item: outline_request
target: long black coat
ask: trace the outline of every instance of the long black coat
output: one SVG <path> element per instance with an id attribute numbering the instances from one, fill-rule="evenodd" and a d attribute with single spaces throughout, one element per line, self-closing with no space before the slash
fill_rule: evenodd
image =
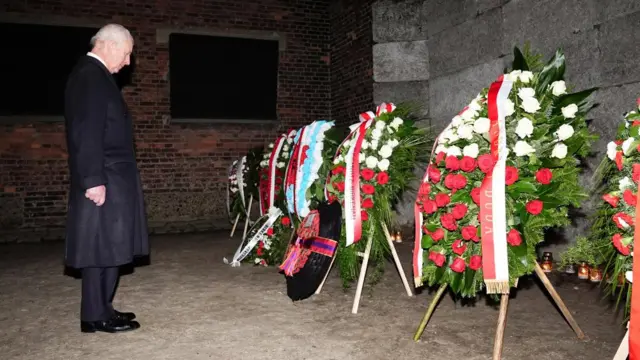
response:
<path id="1" fill-rule="evenodd" d="M 131 263 L 134 257 L 148 255 L 149 251 L 147 228 L 142 189 L 134 152 L 132 121 L 121 93 L 113 77 L 101 62 L 89 56 L 84 56 L 79 61 L 68 78 L 65 94 L 65 113 L 70 185 L 66 232 L 65 265 L 75 268 L 117 266 Z M 100 207 L 85 197 L 86 189 L 104 184 L 106 188 L 106 202 Z"/>

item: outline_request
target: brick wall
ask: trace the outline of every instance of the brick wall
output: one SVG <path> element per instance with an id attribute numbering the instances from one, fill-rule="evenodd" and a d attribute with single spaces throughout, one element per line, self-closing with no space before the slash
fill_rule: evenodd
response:
<path id="1" fill-rule="evenodd" d="M 372 21 L 372 6 L 373 0 L 336 0 L 331 3 L 331 64 L 332 116 L 339 124 L 349 124 L 358 121 L 358 114 L 373 109 L 373 69 L 372 48 L 373 44 Z"/>
<path id="2" fill-rule="evenodd" d="M 335 39 L 338 46 L 330 50 L 329 1 L 309 0 L 268 0 L 257 2 L 228 0 L 196 1 L 141 0 L 134 2 L 110 2 L 55 0 L 10 1 L 0 3 L 0 12 L 17 17 L 48 19 L 54 16 L 69 22 L 102 24 L 108 22 L 117 22 L 129 27 L 136 40 L 136 66 L 132 85 L 124 91 L 135 122 L 137 155 L 144 187 L 150 226 L 158 230 L 189 229 L 200 224 L 210 228 L 218 219 L 226 221 L 225 204 L 226 169 L 230 162 L 252 147 L 270 142 L 277 132 L 318 119 L 331 117 L 331 89 L 339 88 L 339 94 L 350 93 L 345 87 L 359 84 L 364 73 L 370 79 L 371 59 L 362 62 L 351 58 L 364 51 L 362 47 L 371 40 L 352 40 L 352 33 L 361 36 L 365 29 L 351 22 L 350 8 L 333 14 L 340 30 Z M 285 36 L 286 48 L 280 57 L 278 101 L 279 126 L 267 125 L 168 125 L 169 108 L 168 85 L 165 77 L 168 67 L 168 47 L 156 42 L 157 27 L 229 29 L 235 31 L 275 31 Z M 66 154 L 62 124 L 27 123 L 0 126 L 0 239 L 19 240 L 60 237 L 63 232 L 66 209 L 67 179 Z M 365 95 L 357 95 L 336 103 L 340 117 L 354 118 L 351 114 Z M 341 72 L 350 79 L 348 84 L 329 79 L 330 70 Z M 338 59 L 338 63 L 329 64 L 332 55 Z"/>

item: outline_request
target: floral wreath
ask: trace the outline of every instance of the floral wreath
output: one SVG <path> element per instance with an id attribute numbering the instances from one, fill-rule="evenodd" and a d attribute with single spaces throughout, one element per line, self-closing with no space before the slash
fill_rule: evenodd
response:
<path id="1" fill-rule="evenodd" d="M 544 67 L 533 57 L 529 63 L 516 47 L 512 71 L 502 76 L 488 88 L 484 89 L 449 125 L 438 138 L 434 155 L 427 169 L 416 202 L 416 242 L 414 250 L 414 275 L 416 288 L 424 284 L 446 286 L 461 297 L 473 297 L 486 286 L 488 293 L 507 293 L 521 276 L 532 273 L 536 263 L 536 247 L 544 238 L 544 228 L 569 225 L 568 206 L 577 206 L 587 195 L 578 184 L 579 159 L 586 156 L 595 137 L 588 130 L 585 115 L 593 107 L 585 100 L 595 89 L 569 94 L 563 78 L 565 66 L 564 56 L 559 50 Z"/>

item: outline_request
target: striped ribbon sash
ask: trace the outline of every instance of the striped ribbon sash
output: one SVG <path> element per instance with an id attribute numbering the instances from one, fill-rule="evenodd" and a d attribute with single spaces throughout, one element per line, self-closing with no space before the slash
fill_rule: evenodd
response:
<path id="1" fill-rule="evenodd" d="M 640 276 L 636 276 L 636 272 L 640 273 L 640 256 L 635 256 L 635 250 L 640 248 L 640 187 L 637 192 L 637 200 L 635 218 L 635 223 L 633 249 L 633 261 L 632 288 L 630 312 L 629 331 L 629 360 L 640 360 L 640 282 L 638 279 Z"/>

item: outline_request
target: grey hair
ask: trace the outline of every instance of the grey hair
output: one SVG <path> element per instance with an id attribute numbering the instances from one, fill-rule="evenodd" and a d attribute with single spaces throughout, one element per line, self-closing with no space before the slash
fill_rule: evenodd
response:
<path id="1" fill-rule="evenodd" d="M 101 28 L 91 39 L 90 44 L 95 47 L 97 41 L 113 41 L 120 44 L 128 40 L 133 42 L 133 38 L 129 31 L 124 26 L 117 24 L 108 24 Z"/>

